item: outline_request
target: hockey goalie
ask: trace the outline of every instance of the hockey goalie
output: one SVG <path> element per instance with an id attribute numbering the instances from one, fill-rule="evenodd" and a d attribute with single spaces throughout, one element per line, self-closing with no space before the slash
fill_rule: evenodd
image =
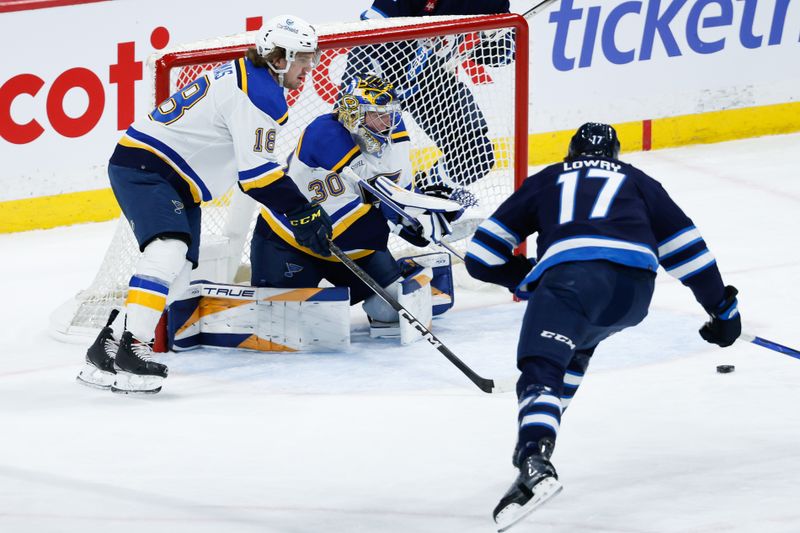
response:
<path id="1" fill-rule="evenodd" d="M 426 194 L 413 188 L 409 149 L 409 138 L 393 86 L 376 76 L 365 74 L 357 75 L 342 92 L 334 112 L 317 117 L 305 130 L 289 160 L 287 173 L 312 203 L 322 206 L 333 223 L 333 242 L 378 285 L 385 289 L 422 323 L 430 326 L 431 317 L 448 309 L 452 304 L 453 288 L 449 254 L 442 253 L 397 259 L 387 250 L 388 235 L 393 231 L 413 245 L 423 247 L 440 240 L 451 232 L 450 224 L 462 213 L 462 205 L 445 197 L 453 192 L 440 187 Z M 251 243 L 251 287 L 198 283 L 169 308 L 167 326 L 168 347 L 177 350 L 209 345 L 276 351 L 345 349 L 349 344 L 349 305 L 361 303 L 369 319 L 371 337 L 399 337 L 404 344 L 419 339 L 419 332 L 400 320 L 397 313 L 341 261 L 331 255 L 323 255 L 298 243 L 289 220 L 277 211 L 262 206 Z M 334 287 L 318 288 L 324 279 Z"/>

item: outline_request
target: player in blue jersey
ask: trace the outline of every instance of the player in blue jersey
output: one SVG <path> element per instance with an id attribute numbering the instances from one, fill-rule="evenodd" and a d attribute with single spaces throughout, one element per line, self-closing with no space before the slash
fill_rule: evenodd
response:
<path id="1" fill-rule="evenodd" d="M 639 323 L 647 315 L 658 264 L 692 290 L 696 299 L 712 317 L 699 331 L 704 340 L 723 347 L 731 345 L 742 332 L 735 287 L 724 285 L 716 262 L 695 225 L 654 178 L 618 159 L 620 146 L 615 130 L 607 124 L 586 123 L 573 136 L 566 159 L 531 176 L 478 229 L 469 246 L 465 265 L 473 277 L 507 287 L 528 302 L 521 330 L 517 355 L 521 375 L 517 384 L 519 433 L 513 461 L 521 472 L 493 512 L 501 530 L 516 522 L 562 489 L 550 460 L 564 409 L 575 394 L 597 344 L 614 333 Z M 514 248 L 538 231 L 536 261 L 512 253 Z"/>
<path id="2" fill-rule="evenodd" d="M 402 237 L 417 246 L 427 246 L 431 239 L 440 239 L 450 230 L 446 220 L 434 213 L 421 214 L 419 218 L 425 233 L 412 231 L 401 223 L 393 212 L 363 192 L 360 181 L 372 181 L 381 175 L 407 190 L 412 188 L 409 136 L 402 118 L 400 105 L 392 85 L 374 75 L 358 74 L 341 93 L 334 112 L 317 117 L 306 128 L 288 162 L 288 173 L 308 200 L 320 204 L 333 222 L 333 241 L 382 286 L 388 289 L 397 283 L 402 271 L 386 247 L 390 229 L 396 229 Z M 374 331 L 380 328 L 393 331 L 398 314 L 381 300 L 336 257 L 326 257 L 298 242 L 280 211 L 266 205 L 261 211 L 251 243 L 252 285 L 285 288 L 317 287 L 323 278 L 335 285 L 350 288 L 352 304 L 365 301 L 364 308 L 370 318 Z"/>
<path id="3" fill-rule="evenodd" d="M 198 265 L 201 214 L 200 203 L 224 195 L 234 184 L 257 201 L 284 215 L 296 240 L 323 255 L 328 253 L 327 239 L 332 228 L 323 208 L 308 201 L 284 171 L 274 152 L 275 137 L 289 115 L 284 90 L 298 88 L 319 59 L 315 29 L 297 17 L 282 16 L 269 20 L 257 36 L 256 44 L 242 58 L 223 64 L 180 90 L 128 128 L 109 161 L 108 171 L 113 192 L 132 228 L 142 254 L 129 285 L 124 313 L 114 314 L 87 353 L 85 366 L 77 378 L 81 383 L 118 392 L 158 392 L 167 373 L 166 366 L 151 360 L 151 344 L 157 323 L 169 299 L 180 296 L 189 283 L 191 270 Z"/>
<path id="4" fill-rule="evenodd" d="M 345 82 L 353 73 L 363 70 L 373 70 L 394 84 L 404 107 L 443 154 L 432 167 L 415 177 L 415 186 L 452 193 L 454 187 L 471 184 L 485 176 L 495 164 L 495 156 L 486 120 L 468 85 L 458 79 L 455 66 L 467 58 L 478 64 L 490 66 L 502 66 L 510 63 L 514 56 L 514 42 L 510 34 L 502 31 L 482 34 L 482 41 L 465 55 L 459 48 L 462 44 L 460 36 L 448 36 L 426 39 L 395 42 L 354 48 L 349 53 Z M 509 0 L 374 0 L 372 7 L 361 14 L 362 20 L 392 17 L 410 17 L 440 15 L 471 15 L 509 13 Z"/>

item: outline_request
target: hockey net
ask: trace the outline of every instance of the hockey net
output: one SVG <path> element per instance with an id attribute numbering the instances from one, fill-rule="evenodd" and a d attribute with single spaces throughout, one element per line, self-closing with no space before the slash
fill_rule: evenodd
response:
<path id="1" fill-rule="evenodd" d="M 478 199 L 478 205 L 467 209 L 460 234 L 464 236 L 501 203 L 527 175 L 528 62 L 528 27 L 520 15 L 508 14 L 493 16 L 400 18 L 362 21 L 317 26 L 322 53 L 319 63 L 300 89 L 288 92 L 289 122 L 279 131 L 275 151 L 282 162 L 292 152 L 304 128 L 317 116 L 331 112 L 342 83 L 356 71 L 376 72 L 408 94 L 403 114 L 411 139 L 412 166 L 419 181 L 447 151 L 447 171 Z M 93 284 L 53 314 L 51 332 L 66 340 L 93 335 L 103 326 L 112 308 L 124 304 L 128 283 L 140 254 L 128 222 L 122 217 Z M 256 204 L 234 186 L 227 194 L 203 205 L 200 267 L 194 276 L 219 282 L 249 282 L 249 240 L 257 215 Z M 254 41 L 256 31 L 185 45 L 160 52 L 148 59 L 155 104 L 220 64 L 238 58 Z M 392 235 L 389 248 L 396 257 L 426 252 Z M 463 255 L 467 238 L 451 243 Z"/>

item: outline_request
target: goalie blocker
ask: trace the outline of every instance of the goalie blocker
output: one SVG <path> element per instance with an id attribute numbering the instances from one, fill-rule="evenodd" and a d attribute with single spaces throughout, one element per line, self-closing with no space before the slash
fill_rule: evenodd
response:
<path id="1" fill-rule="evenodd" d="M 347 351 L 350 344 L 350 290 L 344 287 L 324 288 L 283 289 L 209 283 L 205 281 L 195 281 L 185 294 L 166 308 L 164 326 L 157 332 L 155 344 L 165 350 L 184 351 L 202 347 L 221 347 L 273 352 Z M 450 256 L 443 252 L 399 259 L 404 278 L 397 285 L 397 299 L 430 328 L 432 316 L 439 315 L 451 308 L 454 302 Z M 388 336 L 399 336 L 401 344 L 409 344 L 422 338 L 416 329 L 400 324 Z"/>

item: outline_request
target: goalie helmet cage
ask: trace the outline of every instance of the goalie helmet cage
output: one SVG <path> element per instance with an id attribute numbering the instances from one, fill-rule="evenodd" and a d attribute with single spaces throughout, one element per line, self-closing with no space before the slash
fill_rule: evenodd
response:
<path id="1" fill-rule="evenodd" d="M 448 130 L 439 143 L 450 143 L 449 173 L 469 173 L 470 168 L 457 168 L 459 164 L 473 165 L 482 176 L 466 187 L 480 203 L 464 215 L 474 223 L 490 214 L 527 176 L 528 82 L 528 27 L 524 17 L 514 14 L 465 17 L 435 17 L 397 18 L 317 25 L 321 60 L 300 89 L 285 93 L 290 107 L 288 122 L 279 130 L 274 150 L 280 161 L 286 161 L 305 127 L 317 116 L 332 111 L 343 79 L 358 70 L 376 70 L 398 86 L 442 87 L 450 82 L 450 91 L 432 91 L 437 96 L 426 101 L 420 89 L 414 113 L 404 108 L 403 115 L 411 140 L 412 165 L 416 173 L 427 171 L 443 156 L 440 147 L 426 134 L 440 125 Z M 92 285 L 61 306 L 51 317 L 50 331 L 57 339 L 82 342 L 103 327 L 112 308 L 122 306 L 140 253 L 127 221 L 122 217 Z M 224 196 L 203 204 L 200 266 L 193 277 L 224 283 L 249 281 L 249 241 L 258 211 L 256 203 L 234 186 Z M 254 42 L 256 31 L 165 49 L 147 59 L 155 104 L 222 63 L 241 57 Z M 465 148 L 457 143 L 474 136 L 477 129 L 491 142 L 492 168 L 480 168 L 481 153 L 476 153 L 475 142 Z M 396 257 L 424 252 L 391 235 L 389 248 Z M 443 118 L 448 110 L 468 110 L 459 114 L 461 121 Z M 453 244 L 462 251 L 466 248 L 466 239 Z"/>

